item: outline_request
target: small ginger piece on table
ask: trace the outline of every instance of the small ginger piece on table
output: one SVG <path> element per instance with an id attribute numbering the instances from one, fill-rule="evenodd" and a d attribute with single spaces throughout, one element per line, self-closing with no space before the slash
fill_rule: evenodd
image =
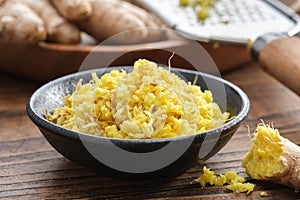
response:
<path id="1" fill-rule="evenodd" d="M 246 172 L 252 179 L 271 181 L 294 188 L 297 193 L 300 188 L 300 147 L 293 143 L 287 139 L 281 136 L 278 130 L 271 127 L 268 125 L 262 124 L 257 127 L 254 137 L 252 145 L 250 150 L 243 159 L 242 165 L 246 170 Z"/>
<path id="2" fill-rule="evenodd" d="M 79 43 L 81 39 L 80 32 L 80 31 L 77 27 L 66 20 L 66 19 L 59 15 L 59 14 L 52 4 L 47 0 L 39 0 L 35 1 L 31 0 L 13 0 L 19 2 L 20 2 L 26 5 L 36 12 L 41 18 L 44 22 L 46 27 L 47 33 L 47 38 L 49 41 L 61 43 L 65 43 L 72 44 Z"/>
<path id="3" fill-rule="evenodd" d="M 34 11 L 25 5 L 21 3 L 12 1 L 3 1 L 0 7 L 0 38 L 4 41 L 13 42 L 21 44 L 35 44 L 46 39 L 47 33 L 42 20 Z"/>
<path id="4" fill-rule="evenodd" d="M 92 12 L 92 8 L 91 4 L 89 0 L 51 0 L 52 2 L 61 14 L 62 15 L 67 19 L 75 21 L 82 20 L 86 19 L 91 16 Z"/>

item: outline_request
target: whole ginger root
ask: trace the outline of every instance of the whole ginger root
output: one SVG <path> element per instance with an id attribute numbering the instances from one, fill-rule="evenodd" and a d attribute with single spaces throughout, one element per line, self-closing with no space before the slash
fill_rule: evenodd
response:
<path id="1" fill-rule="evenodd" d="M 89 0 L 51 0 L 51 1 L 62 15 L 67 19 L 75 21 L 84 20 L 88 18 L 92 15 L 92 8 L 91 4 Z"/>
<path id="2" fill-rule="evenodd" d="M 300 147 L 280 135 L 278 130 L 271 127 L 268 125 L 262 124 L 257 127 L 254 137 L 252 145 L 250 150 L 243 159 L 242 166 L 246 169 L 246 173 L 252 178 L 259 180 L 264 180 L 271 181 L 291 187 L 295 189 L 295 192 L 298 192 L 300 188 Z"/>
<path id="3" fill-rule="evenodd" d="M 0 39 L 5 41 L 18 43 L 21 44 L 35 44 L 41 41 L 47 40 L 53 42 L 74 44 L 75 43 L 79 43 L 81 39 L 80 36 L 80 32 L 79 28 L 69 22 L 59 14 L 49 1 L 50 0 L 0 0 Z"/>
<path id="4" fill-rule="evenodd" d="M 16 42 L 22 44 L 35 44 L 41 41 L 46 40 L 52 42 L 72 44 L 78 44 L 81 40 L 81 31 L 87 32 L 97 40 L 102 41 L 108 38 L 113 37 L 112 42 L 124 44 L 140 43 L 160 41 L 166 38 L 164 29 L 159 29 L 156 27 L 164 28 L 165 26 L 158 18 L 145 10 L 125 0 L 0 0 L 0 40 Z M 15 8 L 5 6 L 6 3 L 22 4 L 22 6 L 17 6 L 19 10 L 15 13 Z M 123 32 L 117 38 L 113 36 Z M 46 31 L 46 38 L 43 32 L 44 28 Z"/>
<path id="5" fill-rule="evenodd" d="M 46 39 L 47 33 L 42 20 L 34 11 L 25 5 L 21 3 L 12 1 L 8 1 L 4 3 L 3 1 L 0 8 L 0 38 L 3 40 L 12 42 L 30 44 L 34 44 L 38 42 Z"/>
<path id="6" fill-rule="evenodd" d="M 66 43 L 73 44 L 79 43 L 81 39 L 80 36 L 80 30 L 74 25 L 69 22 L 64 18 L 61 16 L 48 0 L 14 0 L 20 2 L 26 5 L 35 11 L 43 20 L 45 24 L 47 31 L 48 37 L 46 38 L 50 41 L 62 43 Z"/>
<path id="7" fill-rule="evenodd" d="M 164 25 L 153 15 L 141 8 L 122 0 L 89 0 L 91 3 L 93 11 L 92 14 L 88 19 L 76 22 L 81 29 L 93 36 L 99 41 L 102 41 L 117 34 L 124 32 L 125 33 L 116 38 L 116 42 L 125 43 L 137 43 L 142 42 L 157 41 L 162 40 L 165 36 L 164 31 L 156 29 L 149 29 L 149 27 L 163 27 Z M 133 30 L 128 32 L 123 31 Z"/>

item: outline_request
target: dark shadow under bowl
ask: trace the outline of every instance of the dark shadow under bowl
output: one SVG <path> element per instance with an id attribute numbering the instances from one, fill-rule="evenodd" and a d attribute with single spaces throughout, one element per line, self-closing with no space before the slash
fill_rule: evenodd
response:
<path id="1" fill-rule="evenodd" d="M 60 153 L 67 158 L 92 170 L 103 175 L 132 177 L 159 176 L 172 176 L 181 174 L 199 161 L 204 161 L 214 155 L 224 147 L 245 119 L 249 111 L 250 104 L 247 96 L 243 91 L 233 84 L 220 78 L 210 75 L 194 71 L 173 68 L 172 71 L 188 81 L 193 82 L 196 76 L 198 76 L 197 84 L 204 90 L 208 89 L 213 92 L 214 101 L 218 103 L 222 111 L 226 111 L 235 117 L 223 125 L 217 128 L 206 132 L 193 135 L 180 137 L 163 139 L 135 140 L 116 139 L 94 136 L 69 130 L 52 123 L 47 120 L 44 116 L 46 110 L 52 111 L 56 108 L 62 106 L 62 100 L 64 96 L 73 92 L 75 88 L 74 86 L 81 78 L 86 82 L 91 79 L 91 71 L 95 72 L 100 76 L 104 73 L 114 69 L 123 69 L 130 71 L 133 67 L 119 67 L 115 68 L 100 69 L 80 72 L 59 78 L 44 85 L 34 92 L 27 104 L 27 113 L 31 120 L 35 123 L 49 143 Z"/>

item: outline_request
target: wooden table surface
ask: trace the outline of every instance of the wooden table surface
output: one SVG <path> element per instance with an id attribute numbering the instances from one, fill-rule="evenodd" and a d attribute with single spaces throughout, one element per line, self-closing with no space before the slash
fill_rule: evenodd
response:
<path id="1" fill-rule="evenodd" d="M 282 135 L 299 145 L 300 141 L 300 98 L 261 70 L 258 64 L 249 63 L 224 75 L 225 79 L 229 80 L 241 87 L 249 96 L 251 103 L 251 110 L 247 119 L 227 145 L 215 156 L 203 163 L 193 167 L 179 177 L 147 180 L 130 180 L 100 176 L 64 158 L 50 146 L 27 116 L 25 109 L 26 102 L 32 93 L 39 85 L 35 83 L 17 79 L 6 74 L 0 74 L 0 198 L 7 199 L 146 199 L 268 199 L 300 199 L 300 194 L 294 193 L 292 189 L 268 182 L 249 181 L 256 184 L 255 191 L 248 196 L 244 193 L 238 194 L 227 191 L 224 187 L 207 187 L 203 189 L 197 184 L 190 183 L 200 175 L 204 165 L 214 170 L 216 174 L 223 173 L 229 170 L 235 170 L 240 175 L 247 177 L 241 165 L 242 158 L 250 147 L 247 126 L 253 131 L 261 119 L 268 123 L 274 123 L 274 126 L 280 130 Z M 264 198 L 260 197 L 260 191 L 266 191 L 269 196 Z"/>

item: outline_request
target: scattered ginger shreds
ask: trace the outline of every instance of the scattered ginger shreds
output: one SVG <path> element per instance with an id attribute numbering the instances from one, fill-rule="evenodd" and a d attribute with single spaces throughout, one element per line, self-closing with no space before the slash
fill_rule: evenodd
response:
<path id="1" fill-rule="evenodd" d="M 209 184 L 214 185 L 216 183 L 217 177 L 215 176 L 213 171 L 209 171 L 211 170 L 205 166 L 203 168 L 203 173 L 200 177 L 195 180 L 196 182 L 200 183 L 200 184 L 203 188 L 207 185 L 205 184 L 211 183 Z"/>
<path id="2" fill-rule="evenodd" d="M 250 50 L 251 49 L 253 44 L 253 40 L 249 39 L 247 41 L 246 49 Z"/>
<path id="3" fill-rule="evenodd" d="M 209 16 L 209 8 L 214 6 L 215 5 L 215 1 L 213 0 L 179 0 L 179 5 L 183 7 L 193 7 L 193 9 L 197 10 L 197 16 L 198 20 L 202 20 L 202 21 L 208 18 Z"/>
<path id="4" fill-rule="evenodd" d="M 227 185 L 228 184 L 236 182 L 239 182 L 244 183 L 245 181 L 245 179 L 241 176 L 237 176 L 237 173 L 234 171 L 229 171 L 225 173 L 226 181 Z"/>
<path id="5" fill-rule="evenodd" d="M 260 192 L 260 196 L 263 197 L 267 197 L 268 196 L 267 192 Z"/>
<path id="6" fill-rule="evenodd" d="M 252 191 L 254 190 L 254 184 L 250 183 L 243 183 L 239 182 L 235 182 L 233 183 L 232 183 L 226 186 L 226 189 L 233 191 L 236 191 L 238 193 L 246 192 L 248 194 Z"/>
<path id="7" fill-rule="evenodd" d="M 254 137 L 252 145 L 250 150 L 243 159 L 242 166 L 246 168 L 246 173 L 250 175 L 253 179 L 263 179 L 267 177 L 272 177 L 284 170 L 284 165 L 280 160 L 281 156 L 284 152 L 283 144 L 280 139 L 278 130 L 262 124 L 257 127 Z"/>
<path id="8" fill-rule="evenodd" d="M 69 129 L 95 135 L 99 135 L 114 138 L 139 139 L 160 138 L 167 138 L 193 134 L 215 128 L 225 123 L 229 117 L 229 113 L 221 111 L 218 105 L 213 101 L 213 97 L 211 91 L 201 91 L 200 87 L 186 82 L 173 73 L 160 67 L 155 63 L 144 59 L 140 59 L 134 63 L 133 71 L 129 73 L 122 71 L 114 70 L 99 77 L 95 73 L 91 73 L 92 79 L 89 83 L 84 83 L 81 79 L 77 84 L 74 92 L 64 98 L 62 107 L 55 109 L 53 113 L 46 112 L 46 118 L 50 121 Z"/>
<path id="9" fill-rule="evenodd" d="M 191 0 L 179 0 L 179 5 L 185 7 L 185 6 L 189 6 L 191 2 L 189 1 Z"/>
<path id="10" fill-rule="evenodd" d="M 233 171 L 229 171 L 224 174 L 226 175 L 221 174 L 218 176 L 215 175 L 214 172 L 205 166 L 203 168 L 203 174 L 198 178 L 194 180 L 199 183 L 203 188 L 208 184 L 218 186 L 222 186 L 226 184 L 229 184 L 225 187 L 231 191 L 235 191 L 239 193 L 242 192 L 247 192 L 247 194 L 254 190 L 254 184 L 249 183 L 245 183 L 244 184 L 245 180 L 242 176 L 237 176 L 237 173 Z"/>

